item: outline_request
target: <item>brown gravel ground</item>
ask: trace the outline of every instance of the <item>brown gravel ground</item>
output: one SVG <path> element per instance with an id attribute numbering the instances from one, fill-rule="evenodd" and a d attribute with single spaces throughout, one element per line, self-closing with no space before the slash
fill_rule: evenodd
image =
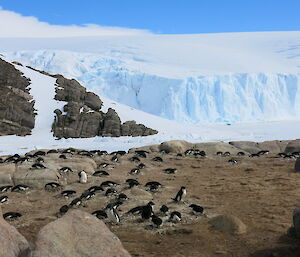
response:
<path id="1" fill-rule="evenodd" d="M 279 158 L 275 155 L 269 155 L 258 158 L 236 157 L 239 163 L 234 165 L 227 162 L 232 157 L 222 157 L 216 156 L 204 158 L 186 157 L 178 157 L 172 154 L 157 154 L 151 153 L 147 159 L 141 159 L 147 165 L 140 175 L 132 176 L 127 173 L 137 165 L 127 160 L 132 154 L 122 155 L 120 162 L 112 164 L 114 169 L 105 168 L 111 175 L 105 178 L 89 177 L 89 183 L 84 185 L 75 182 L 66 187 L 77 190 L 78 195 L 91 186 L 97 185 L 106 180 L 112 180 L 120 183 L 116 190 L 123 192 L 129 196 L 129 200 L 120 207 L 121 224 L 117 225 L 108 224 L 113 232 L 119 237 L 128 251 L 134 256 L 191 256 L 208 257 L 212 256 L 231 257 L 242 257 L 246 256 L 260 257 L 270 250 L 277 257 L 300 257 L 299 242 L 286 236 L 286 232 L 291 223 L 293 210 L 300 202 L 300 174 L 293 173 L 294 160 L 290 160 Z M 56 219 L 56 213 L 62 205 L 70 203 L 72 199 L 58 199 L 54 197 L 60 192 L 47 192 L 43 190 L 31 190 L 25 193 L 2 193 L 9 196 L 9 201 L 1 205 L 3 212 L 12 211 L 17 211 L 24 215 L 20 218 L 10 222 L 31 242 L 35 241 L 35 236 L 42 226 Z M 143 185 L 148 181 L 157 180 L 165 186 L 157 192 L 152 193 L 155 211 L 159 209 L 162 204 L 166 204 L 173 210 L 180 210 L 183 215 L 183 221 L 178 224 L 164 223 L 161 229 L 152 229 L 149 222 L 140 223 L 137 217 L 123 215 L 128 209 L 148 202 L 131 195 L 124 183 L 127 178 L 137 178 L 142 185 L 138 188 L 145 189 Z M 240 218 L 247 226 L 247 233 L 242 235 L 233 235 L 229 233 L 216 231 L 212 229 L 208 222 L 209 218 L 215 214 L 232 214 Z M 94 198 L 78 208 L 90 213 L 103 207 L 114 198 L 108 198 L 99 192 Z M 182 184 L 187 187 L 187 196 L 184 203 L 176 204 L 171 201 Z M 205 208 L 207 216 L 195 217 L 187 206 L 192 203 L 200 204 Z M 178 172 L 174 175 L 165 174 L 162 170 L 169 167 L 177 168 Z M 161 156 L 164 160 L 163 164 L 151 161 L 153 156 Z M 109 160 L 112 156 L 96 157 L 97 163 Z M 69 175 L 69 181 L 75 181 L 77 173 Z"/>

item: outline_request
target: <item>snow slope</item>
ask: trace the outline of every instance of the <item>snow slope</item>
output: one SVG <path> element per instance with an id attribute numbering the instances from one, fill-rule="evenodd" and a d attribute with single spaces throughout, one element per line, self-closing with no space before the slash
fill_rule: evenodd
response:
<path id="1" fill-rule="evenodd" d="M 201 124 L 221 122 L 230 123 L 257 121 L 268 121 L 300 119 L 300 32 L 260 32 L 252 33 L 205 34 L 199 35 L 151 35 L 124 37 L 102 37 L 80 38 L 50 39 L 28 39 L 16 40 L 0 38 L 1 50 L 12 60 L 16 60 L 39 69 L 45 70 L 51 73 L 61 73 L 70 78 L 76 78 L 90 90 L 121 103 L 149 113 L 180 122 Z"/>

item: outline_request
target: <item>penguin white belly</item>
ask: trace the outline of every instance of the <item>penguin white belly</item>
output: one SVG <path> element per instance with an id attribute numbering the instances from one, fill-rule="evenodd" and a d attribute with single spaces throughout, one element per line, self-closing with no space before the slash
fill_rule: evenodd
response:
<path id="1" fill-rule="evenodd" d="M 87 183 L 87 174 L 84 172 L 82 172 L 80 176 L 80 183 Z"/>

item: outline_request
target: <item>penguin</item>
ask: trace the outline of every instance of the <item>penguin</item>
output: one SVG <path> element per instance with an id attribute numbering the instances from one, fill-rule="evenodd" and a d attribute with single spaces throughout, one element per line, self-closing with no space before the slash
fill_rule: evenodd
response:
<path id="1" fill-rule="evenodd" d="M 118 214 L 116 209 L 117 207 L 117 205 L 115 205 L 110 208 L 108 208 L 106 209 L 107 217 L 109 220 L 110 221 L 113 223 L 118 224 L 120 222 L 120 218 Z"/>
<path id="2" fill-rule="evenodd" d="M 105 181 L 101 183 L 100 187 L 110 187 L 120 185 L 118 183 L 111 181 Z"/>
<path id="3" fill-rule="evenodd" d="M 145 220 L 150 219 L 150 218 L 153 214 L 153 207 L 152 207 L 154 204 L 151 200 L 147 205 L 143 207 L 141 214 L 142 219 Z"/>
<path id="4" fill-rule="evenodd" d="M 230 156 L 231 155 L 230 152 L 226 151 L 228 152 L 224 152 L 222 156 L 226 157 L 224 156 Z"/>
<path id="5" fill-rule="evenodd" d="M 230 159 L 229 161 L 228 159 L 228 163 L 237 164 L 238 162 L 238 161 L 234 159 Z"/>
<path id="6" fill-rule="evenodd" d="M 259 155 L 266 155 L 270 152 L 267 150 L 262 150 L 257 153 Z"/>
<path id="7" fill-rule="evenodd" d="M 83 170 L 78 173 L 79 178 L 79 182 L 82 184 L 88 183 L 87 182 L 87 173 Z"/>
<path id="8" fill-rule="evenodd" d="M 81 194 L 80 199 L 83 200 L 88 200 L 95 196 L 95 193 L 93 192 L 88 191 L 90 190 L 86 190 Z"/>
<path id="9" fill-rule="evenodd" d="M 215 154 L 218 156 L 222 156 L 223 154 L 223 152 L 219 151 Z"/>
<path id="10" fill-rule="evenodd" d="M 190 149 L 186 150 L 184 154 L 187 156 L 188 155 L 192 155 L 194 153 L 194 149 Z"/>
<path id="11" fill-rule="evenodd" d="M 168 169 L 164 169 L 164 172 L 168 174 L 174 174 L 178 171 L 177 170 L 176 168 L 166 168 Z"/>
<path id="12" fill-rule="evenodd" d="M 156 181 L 149 181 L 151 182 L 147 182 L 145 185 L 145 187 L 152 187 L 150 186 L 162 187 L 162 184 Z"/>
<path id="13" fill-rule="evenodd" d="M 63 154 L 71 154 L 74 152 L 70 149 L 66 149 L 61 152 Z"/>
<path id="14" fill-rule="evenodd" d="M 107 155 L 109 153 L 106 151 L 101 151 L 99 152 L 98 153 L 99 156 Z"/>
<path id="15" fill-rule="evenodd" d="M 71 168 L 67 167 L 62 167 L 62 169 L 61 167 L 59 171 L 65 173 L 69 172 L 73 172 L 73 170 Z"/>
<path id="16" fill-rule="evenodd" d="M 177 153 L 177 155 L 175 156 L 179 157 L 183 157 L 183 154 L 181 153 Z"/>
<path id="17" fill-rule="evenodd" d="M 17 185 L 13 187 L 12 187 L 11 191 L 14 192 L 18 192 L 25 191 L 29 189 L 29 186 L 20 184 L 18 185 Z"/>
<path id="18" fill-rule="evenodd" d="M 0 203 L 3 203 L 8 201 L 8 196 L 0 196 Z"/>
<path id="19" fill-rule="evenodd" d="M 33 157 L 44 156 L 46 155 L 46 152 L 44 151 L 38 151 L 34 153 L 33 156 Z"/>
<path id="20" fill-rule="evenodd" d="M 145 206 L 138 206 L 136 207 L 135 207 L 129 210 L 126 214 L 133 214 L 134 215 L 141 214 L 144 207 Z"/>
<path id="21" fill-rule="evenodd" d="M 137 180 L 133 179 L 127 179 L 126 182 L 129 186 L 129 188 L 133 188 L 132 187 L 140 185 L 140 184 Z"/>
<path id="22" fill-rule="evenodd" d="M 114 207 L 117 209 L 119 206 L 123 204 L 123 202 L 119 201 L 115 201 L 108 203 L 106 207 L 104 208 L 106 209 L 110 209 Z"/>
<path id="23" fill-rule="evenodd" d="M 143 163 L 140 163 L 137 167 L 137 168 L 142 169 L 143 169 L 147 166 Z"/>
<path id="24" fill-rule="evenodd" d="M 205 151 L 201 151 L 197 149 L 195 150 L 193 155 L 196 157 L 198 156 L 202 157 L 206 157 L 206 152 Z"/>
<path id="25" fill-rule="evenodd" d="M 183 200 L 186 195 L 186 188 L 183 186 L 182 186 L 173 200 L 176 202 L 180 202 L 183 201 Z"/>
<path id="26" fill-rule="evenodd" d="M 190 208 L 192 208 L 192 212 L 196 215 L 202 215 L 204 211 L 204 208 L 201 206 L 194 204 L 189 205 Z"/>
<path id="27" fill-rule="evenodd" d="M 119 162 L 119 159 L 117 155 L 114 155 L 111 159 L 112 162 Z"/>
<path id="28" fill-rule="evenodd" d="M 92 214 L 92 215 L 97 217 L 99 219 L 103 219 L 107 218 L 107 213 L 103 210 L 96 210 L 98 211 L 94 211 Z"/>
<path id="29" fill-rule="evenodd" d="M 138 156 L 143 158 L 147 158 L 147 154 L 150 153 L 148 151 L 138 150 L 134 152 L 138 155 Z"/>
<path id="30" fill-rule="evenodd" d="M 41 157 L 39 157 L 36 159 L 36 163 L 44 163 L 45 162 L 43 158 Z"/>
<path id="31" fill-rule="evenodd" d="M 52 149 L 48 151 L 47 154 L 59 153 L 58 152 L 58 151 L 54 149 Z"/>
<path id="32" fill-rule="evenodd" d="M 53 191 L 57 190 L 61 188 L 61 185 L 59 183 L 53 182 L 52 182 L 45 184 L 45 185 L 44 187 L 46 191 Z"/>
<path id="33" fill-rule="evenodd" d="M 76 195 L 76 191 L 72 190 L 65 190 L 61 192 L 60 195 L 61 196 L 66 198 L 70 198 L 69 197 L 74 195 L 75 193 Z"/>
<path id="34" fill-rule="evenodd" d="M 181 213 L 177 211 L 173 211 L 175 212 L 172 212 L 170 216 L 169 221 L 170 222 L 176 223 L 181 221 L 182 219 Z"/>
<path id="35" fill-rule="evenodd" d="M 103 177 L 104 176 L 109 176 L 109 173 L 103 170 L 99 170 L 95 172 L 94 171 L 93 176 Z"/>
<path id="36" fill-rule="evenodd" d="M 161 157 L 157 156 L 158 157 L 155 157 L 151 160 L 154 161 L 159 162 L 163 162 L 163 159 Z"/>
<path id="37" fill-rule="evenodd" d="M 117 191 L 116 190 L 112 188 L 108 188 L 106 192 L 105 191 L 105 196 L 109 196 L 108 197 L 113 195 L 117 193 Z"/>
<path id="38" fill-rule="evenodd" d="M 141 160 L 136 156 L 132 156 L 134 157 L 129 158 L 129 161 L 134 162 L 140 162 Z"/>
<path id="39" fill-rule="evenodd" d="M 31 168 L 34 169 L 46 169 L 46 167 L 41 163 L 34 163 Z"/>
<path id="40" fill-rule="evenodd" d="M 62 215 L 63 215 L 68 212 L 69 208 L 67 205 L 63 205 L 59 210 L 59 214 Z"/>
<path id="41" fill-rule="evenodd" d="M 79 206 L 83 203 L 82 202 L 80 198 L 75 198 L 75 199 L 71 201 L 70 206 L 70 207 Z"/>
<path id="42" fill-rule="evenodd" d="M 89 188 L 88 191 L 92 193 L 94 193 L 100 191 L 104 191 L 104 189 L 100 186 L 93 186 Z"/>
<path id="43" fill-rule="evenodd" d="M 16 160 L 12 161 L 16 164 L 20 164 L 24 163 L 24 162 L 29 160 L 29 158 L 27 157 L 23 157 L 21 158 L 20 158 Z"/>
<path id="44" fill-rule="evenodd" d="M 155 215 L 152 215 L 151 218 L 151 220 L 155 227 L 158 228 L 162 225 L 163 221 L 162 223 L 162 219 Z"/>
<path id="45" fill-rule="evenodd" d="M 243 152 L 239 152 L 238 151 L 237 156 L 245 156 L 245 153 Z"/>
<path id="46" fill-rule="evenodd" d="M 60 154 L 58 158 L 63 159 L 67 159 L 66 155 L 65 154 L 61 154 L 61 156 Z"/>
<path id="47" fill-rule="evenodd" d="M 4 214 L 3 213 L 3 217 L 5 220 L 9 220 L 21 217 L 22 215 L 20 213 L 16 212 L 8 212 Z"/>
<path id="48" fill-rule="evenodd" d="M 117 198 L 118 201 L 124 201 L 128 200 L 128 196 L 126 194 L 122 193 L 118 195 Z"/>
<path id="49" fill-rule="evenodd" d="M 129 174 L 134 175 L 136 175 L 140 173 L 140 170 L 138 168 L 134 168 L 130 170 L 132 171 L 129 172 Z"/>
<path id="50" fill-rule="evenodd" d="M 160 209 L 160 211 L 163 215 L 167 215 L 168 211 L 169 213 L 169 209 L 166 205 L 162 205 Z"/>
<path id="51" fill-rule="evenodd" d="M 104 168 L 105 168 L 110 165 L 108 164 L 110 163 L 103 162 L 105 163 L 101 163 L 99 166 L 99 167 Z"/>
<path id="52" fill-rule="evenodd" d="M 6 192 L 11 189 L 12 189 L 13 186 L 8 185 L 6 186 L 1 186 L 0 189 L 1 194 L 2 192 Z"/>

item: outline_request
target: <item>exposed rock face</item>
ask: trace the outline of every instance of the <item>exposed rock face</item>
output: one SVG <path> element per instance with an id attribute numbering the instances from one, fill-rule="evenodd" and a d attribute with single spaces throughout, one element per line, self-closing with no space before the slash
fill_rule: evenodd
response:
<path id="1" fill-rule="evenodd" d="M 107 113 L 104 113 L 100 110 L 103 104 L 99 97 L 95 94 L 91 92 L 87 92 L 85 88 L 80 85 L 75 79 L 69 80 L 59 75 L 54 75 L 57 79 L 56 84 L 57 82 L 56 95 L 54 99 L 68 102 L 64 107 L 64 114 L 59 110 L 55 110 L 56 117 L 52 127 L 55 137 L 62 138 L 85 138 L 99 136 L 111 137 L 128 136 L 144 136 L 156 134 L 157 131 L 146 127 L 142 124 L 138 124 L 134 121 L 129 121 L 122 124 L 120 119 L 116 111 L 110 108 Z"/>
<path id="2" fill-rule="evenodd" d="M 193 148 L 193 144 L 182 140 L 171 140 L 173 141 L 169 141 L 161 143 L 159 147 L 160 151 L 164 151 L 168 153 L 183 153 L 187 150 L 191 148 Z"/>
<path id="3" fill-rule="evenodd" d="M 245 141 L 237 141 L 233 142 L 229 142 L 229 144 L 233 145 L 235 147 L 248 152 L 252 154 L 254 154 L 260 151 L 261 150 L 258 145 L 259 144 L 255 142 Z"/>
<path id="4" fill-rule="evenodd" d="M 23 76 L 23 74 L 15 68 L 12 64 L 8 63 L 1 59 L 0 60 L 0 89 L 1 93 L 0 104 L 0 134 L 3 135 L 13 135 L 13 134 L 22 136 L 30 134 L 31 131 L 34 126 L 35 122 L 34 113 L 34 101 L 29 102 L 32 98 L 29 93 L 29 88 L 30 80 Z"/>
<path id="5" fill-rule="evenodd" d="M 2 217 L 1 207 L 0 209 L 0 257 L 13 257 L 26 256 L 29 252 L 29 244 L 25 238 L 18 232 L 16 228 L 8 224 Z"/>
<path id="6" fill-rule="evenodd" d="M 36 246 L 31 255 L 33 257 L 67 257 L 65 256 L 80 257 L 84 256 L 87 257 L 109 256 L 124 257 L 129 257 L 130 255 L 123 247 L 119 239 L 106 227 L 104 223 L 93 216 L 87 213 L 78 210 L 74 210 L 69 212 L 61 218 L 45 226 L 37 235 Z"/>
<path id="7" fill-rule="evenodd" d="M 247 229 L 246 225 L 238 218 L 234 216 L 230 215 L 218 215 L 210 220 L 210 223 L 215 229 L 223 231 L 230 232 L 234 234 L 242 234 L 246 233 Z"/>

